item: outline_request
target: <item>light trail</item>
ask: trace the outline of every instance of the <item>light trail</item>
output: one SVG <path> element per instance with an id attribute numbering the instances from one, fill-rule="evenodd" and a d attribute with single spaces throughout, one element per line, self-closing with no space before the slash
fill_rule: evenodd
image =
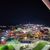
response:
<path id="1" fill-rule="evenodd" d="M 48 0 L 42 0 L 45 5 L 46 5 L 49 10 L 50 10 L 50 1 Z"/>

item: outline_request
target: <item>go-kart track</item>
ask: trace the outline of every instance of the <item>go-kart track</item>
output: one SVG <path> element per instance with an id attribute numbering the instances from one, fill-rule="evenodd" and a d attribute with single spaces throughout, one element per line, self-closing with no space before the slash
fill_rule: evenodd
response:
<path id="1" fill-rule="evenodd" d="M 12 45 L 14 47 L 14 49 L 11 49 L 12 47 L 9 47 L 11 50 L 49 50 L 50 47 L 50 42 L 47 42 L 47 41 L 42 41 L 42 40 L 38 41 L 34 43 L 30 43 L 29 45 L 28 43 L 20 43 L 15 41 L 8 42 L 6 45 L 3 45 L 6 46 L 7 45 L 8 46 Z M 2 47 L 0 47 L 0 50 L 3 50 L 2 48 L 4 48 L 3 46 Z M 22 47 L 23 47 L 23 48 Z M 22 48 L 22 49 L 21 48 Z M 5 50 L 5 49 L 4 50 Z M 8 50 L 8 49 L 7 50 Z"/>
<path id="2" fill-rule="evenodd" d="M 46 45 L 42 50 L 48 50 L 49 47 L 50 49 L 50 45 Z"/>

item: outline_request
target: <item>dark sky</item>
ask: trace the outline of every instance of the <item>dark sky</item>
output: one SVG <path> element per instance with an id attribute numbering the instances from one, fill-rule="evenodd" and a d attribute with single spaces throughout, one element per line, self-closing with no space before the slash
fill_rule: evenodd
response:
<path id="1" fill-rule="evenodd" d="M 49 26 L 50 26 L 50 12 L 46 6 L 45 6 L 41 0 L 31 0 L 33 1 L 29 0 L 22 0 L 24 1 L 19 0 L 17 1 L 1 1 L 0 8 L 0 25 L 14 25 L 19 24 L 30 23 L 28 22 L 33 23 L 37 24 L 35 23 L 40 24 L 45 24 Z"/>

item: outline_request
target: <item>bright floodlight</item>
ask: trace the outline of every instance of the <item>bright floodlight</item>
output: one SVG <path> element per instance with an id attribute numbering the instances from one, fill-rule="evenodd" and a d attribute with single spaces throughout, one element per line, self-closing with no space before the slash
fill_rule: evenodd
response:
<path id="1" fill-rule="evenodd" d="M 26 30 L 23 30 L 24 33 L 26 33 Z"/>
<path id="2" fill-rule="evenodd" d="M 50 1 L 48 0 L 42 0 L 43 2 L 48 8 L 50 11 Z"/>
<path id="3" fill-rule="evenodd" d="M 1 41 L 4 41 L 5 39 L 5 37 L 1 37 Z"/>

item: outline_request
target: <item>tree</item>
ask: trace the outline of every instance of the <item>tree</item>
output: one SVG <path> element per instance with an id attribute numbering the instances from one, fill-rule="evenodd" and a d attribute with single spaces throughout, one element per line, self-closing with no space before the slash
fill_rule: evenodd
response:
<path id="1" fill-rule="evenodd" d="M 6 46 L 4 46 L 0 49 L 3 50 L 9 50 L 7 44 Z"/>

